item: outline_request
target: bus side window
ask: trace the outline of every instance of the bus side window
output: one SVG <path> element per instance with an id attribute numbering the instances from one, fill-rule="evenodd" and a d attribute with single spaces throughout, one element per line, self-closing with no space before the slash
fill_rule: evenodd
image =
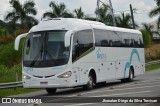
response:
<path id="1" fill-rule="evenodd" d="M 139 48 L 140 46 L 140 42 L 137 34 L 132 35 L 135 37 L 133 37 L 134 39 L 134 43 L 136 48 Z"/>
<path id="2" fill-rule="evenodd" d="M 113 47 L 121 47 L 122 45 L 122 41 L 121 34 L 119 32 L 113 31 L 108 31 L 109 37 L 109 43 L 110 45 L 108 46 Z"/>
<path id="3" fill-rule="evenodd" d="M 72 55 L 72 60 L 73 62 L 84 56 L 88 54 L 89 52 L 86 51 L 91 50 L 89 49 L 93 48 L 93 35 L 92 30 L 83 30 L 81 31 L 77 31 L 79 32 L 75 33 L 73 40 Z"/>
<path id="4" fill-rule="evenodd" d="M 99 47 L 108 47 L 109 44 L 108 39 L 108 34 L 106 30 L 96 29 L 94 29 L 95 37 L 95 45 Z"/>

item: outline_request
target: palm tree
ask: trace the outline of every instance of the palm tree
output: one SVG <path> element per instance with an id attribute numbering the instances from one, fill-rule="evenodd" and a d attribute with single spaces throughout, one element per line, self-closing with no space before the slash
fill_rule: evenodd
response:
<path id="1" fill-rule="evenodd" d="M 47 11 L 47 12 L 43 14 L 42 18 L 48 18 L 46 17 L 51 18 L 55 18 L 62 17 L 69 18 L 73 17 L 73 14 L 72 14 L 68 12 L 67 13 L 66 6 L 64 3 L 57 4 L 54 2 L 50 2 L 49 7 L 53 8 L 52 9 L 52 11 Z"/>
<path id="2" fill-rule="evenodd" d="M 17 22 L 20 23 L 22 28 L 25 28 L 30 29 L 32 26 L 37 24 L 38 22 L 35 18 L 30 15 L 36 15 L 37 13 L 36 9 L 34 8 L 35 4 L 33 1 L 27 1 L 23 4 L 24 5 L 20 4 L 19 0 L 11 0 L 10 2 L 11 6 L 12 4 L 13 10 L 9 12 L 8 13 L 5 17 L 5 21 L 10 21 L 8 22 L 14 23 L 14 26 Z"/>
<path id="3" fill-rule="evenodd" d="M 153 35 L 155 34 L 159 34 L 157 30 L 156 32 L 155 29 L 153 25 L 144 23 L 141 25 L 143 25 L 143 29 L 147 31 L 153 40 Z"/>
<path id="4" fill-rule="evenodd" d="M 109 12 L 109 7 L 108 6 L 104 6 L 102 7 L 98 10 L 95 11 L 95 12 L 98 16 L 99 14 L 100 22 L 102 22 L 107 25 L 113 26 L 113 19 L 110 13 Z"/>
<path id="5" fill-rule="evenodd" d="M 76 17 L 80 19 L 84 18 L 84 11 L 83 13 L 81 6 L 79 9 L 75 9 L 74 12 L 76 13 Z"/>
<path id="6" fill-rule="evenodd" d="M 121 13 L 121 15 L 116 17 L 116 21 L 117 27 L 120 27 L 132 29 L 132 25 L 133 27 L 130 14 L 126 14 L 126 15 L 123 13 Z M 137 26 L 137 25 L 136 24 L 136 26 Z"/>
<path id="7" fill-rule="evenodd" d="M 150 11 L 149 15 L 150 17 L 159 16 L 157 22 L 157 27 L 160 28 L 160 0 L 154 0 L 156 1 L 156 5 L 158 5 Z"/>

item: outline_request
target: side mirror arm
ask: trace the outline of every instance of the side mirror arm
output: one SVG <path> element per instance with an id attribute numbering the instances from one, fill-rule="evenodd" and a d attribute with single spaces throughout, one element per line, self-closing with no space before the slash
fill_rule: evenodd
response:
<path id="1" fill-rule="evenodd" d="M 15 50 L 18 50 L 19 48 L 19 44 L 21 39 L 27 36 L 27 33 L 23 33 L 25 34 L 22 34 L 16 37 L 14 47 Z"/>

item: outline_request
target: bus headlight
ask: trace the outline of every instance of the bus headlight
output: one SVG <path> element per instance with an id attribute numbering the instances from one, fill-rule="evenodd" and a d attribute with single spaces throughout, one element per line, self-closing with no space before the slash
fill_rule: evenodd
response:
<path id="1" fill-rule="evenodd" d="M 71 76 L 73 74 L 71 73 L 73 72 L 69 71 L 67 72 L 66 72 L 58 76 L 58 78 L 67 78 Z"/>
<path id="2" fill-rule="evenodd" d="M 31 77 L 24 74 L 22 76 L 23 79 L 30 79 Z"/>

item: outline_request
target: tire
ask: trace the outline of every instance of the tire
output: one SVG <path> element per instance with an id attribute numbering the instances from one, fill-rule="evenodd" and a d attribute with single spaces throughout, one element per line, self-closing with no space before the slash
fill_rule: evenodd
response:
<path id="1" fill-rule="evenodd" d="M 134 73 L 133 68 L 130 68 L 129 73 L 129 77 L 124 79 L 121 79 L 122 84 L 123 83 L 128 82 L 132 82 L 134 78 Z"/>
<path id="2" fill-rule="evenodd" d="M 107 84 L 106 80 L 105 82 L 101 82 L 96 84 L 98 86 L 106 86 Z"/>
<path id="3" fill-rule="evenodd" d="M 47 93 L 50 94 L 55 94 L 57 89 L 58 88 L 46 88 Z"/>
<path id="4" fill-rule="evenodd" d="M 84 91 L 85 90 L 89 90 L 93 89 L 93 88 L 95 84 L 94 83 L 93 76 L 91 75 L 89 75 L 89 80 L 87 84 L 83 86 Z"/>
<path id="5" fill-rule="evenodd" d="M 127 82 L 127 79 L 121 79 L 122 84 L 123 83 Z"/>
<path id="6" fill-rule="evenodd" d="M 134 73 L 132 68 L 130 68 L 129 75 L 128 80 L 127 78 L 128 82 L 132 82 L 134 78 Z"/>

